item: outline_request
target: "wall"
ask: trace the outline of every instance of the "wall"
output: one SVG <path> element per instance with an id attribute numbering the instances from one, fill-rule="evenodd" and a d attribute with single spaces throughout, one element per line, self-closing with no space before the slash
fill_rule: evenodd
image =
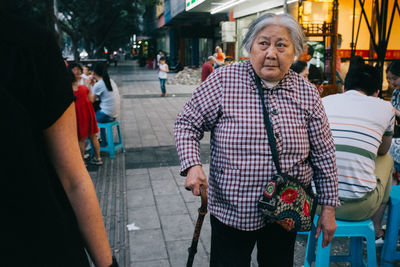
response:
<path id="1" fill-rule="evenodd" d="M 172 18 L 181 13 L 185 11 L 185 1 L 181 0 L 170 0 L 170 2 L 171 18 Z"/>
<path id="2" fill-rule="evenodd" d="M 342 34 L 342 40 L 343 38 L 341 49 L 351 49 L 350 45 L 352 37 L 352 27 L 353 5 L 353 0 L 339 0 L 339 8 L 338 29 L 338 33 Z M 400 34 L 397 33 L 400 29 L 400 17 L 398 13 L 395 16 L 388 47 L 389 50 L 400 50 Z M 367 25 L 364 18 L 362 20 L 359 37 L 357 43 L 357 50 L 360 49 L 368 50 L 370 42 L 370 36 Z M 365 0 L 364 7 L 369 21 L 371 20 L 372 4 L 372 0 Z M 361 8 L 358 1 L 356 1 L 355 24 L 355 35 L 358 26 L 358 22 L 361 15 Z M 388 20 L 389 22 L 392 9 L 391 8 L 395 0 L 387 0 L 389 5 L 389 11 Z M 378 2 L 385 1 L 386 0 L 381 0 Z"/>

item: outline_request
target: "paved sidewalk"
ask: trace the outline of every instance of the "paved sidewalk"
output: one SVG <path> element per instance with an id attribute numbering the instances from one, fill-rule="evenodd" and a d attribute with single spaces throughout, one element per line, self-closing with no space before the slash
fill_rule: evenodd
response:
<path id="1" fill-rule="evenodd" d="M 119 260 L 120 266 L 153 267 L 185 266 L 188 254 L 187 249 L 190 245 L 200 202 L 199 197 L 195 197 L 183 188 L 184 178 L 179 175 L 179 163 L 174 145 L 173 126 L 176 117 L 196 86 L 174 85 L 167 85 L 167 97 L 160 97 L 160 89 L 156 71 L 140 68 L 131 61 L 127 61 L 117 67 L 110 67 L 110 75 L 119 86 L 121 98 L 121 114 L 119 118 L 126 152 L 117 154 L 116 159 L 109 159 L 105 154 L 104 159 L 105 164 L 100 167 L 89 167 L 90 173 L 95 184 L 113 251 Z M 208 266 L 210 246 L 210 231 L 209 214 L 205 218 L 195 259 L 194 266 Z M 306 237 L 299 234 L 295 250 L 295 266 L 303 266 Z M 206 173 L 208 173 L 209 134 L 201 141 L 202 157 Z M 347 240 L 333 243 L 333 251 L 342 250 L 347 246 Z M 133 224 L 139 229 L 127 232 L 127 224 Z M 350 266 L 345 264 L 335 264 L 334 266 Z M 257 266 L 253 261 L 252 266 Z"/>

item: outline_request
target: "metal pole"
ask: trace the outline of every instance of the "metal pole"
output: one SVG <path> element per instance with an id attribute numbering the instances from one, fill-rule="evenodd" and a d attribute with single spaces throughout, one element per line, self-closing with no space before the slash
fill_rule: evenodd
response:
<path id="1" fill-rule="evenodd" d="M 351 50 L 351 56 L 352 58 L 355 54 L 355 50 L 354 35 L 355 19 L 355 12 L 356 0 L 353 0 L 353 18 L 352 29 L 352 33 Z"/>

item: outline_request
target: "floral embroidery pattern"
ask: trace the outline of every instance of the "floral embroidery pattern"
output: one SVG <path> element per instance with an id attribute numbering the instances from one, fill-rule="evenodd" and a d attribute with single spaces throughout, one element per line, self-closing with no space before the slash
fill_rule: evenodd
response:
<path id="1" fill-rule="evenodd" d="M 283 193 L 282 191 L 281 198 L 282 200 L 287 203 L 291 203 L 295 201 L 298 195 L 298 193 L 297 189 L 292 187 L 289 187 L 285 189 Z"/>
<path id="2" fill-rule="evenodd" d="M 306 199 L 304 202 L 303 211 L 305 215 L 306 216 L 310 216 L 310 204 Z"/>
<path id="3" fill-rule="evenodd" d="M 275 183 L 273 182 L 269 182 L 266 187 L 264 191 L 264 196 L 269 197 L 269 198 L 272 197 L 272 196 L 275 191 Z"/>

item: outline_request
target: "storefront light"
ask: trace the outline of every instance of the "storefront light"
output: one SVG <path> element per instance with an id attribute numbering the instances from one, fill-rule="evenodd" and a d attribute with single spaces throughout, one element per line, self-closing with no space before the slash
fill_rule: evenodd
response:
<path id="1" fill-rule="evenodd" d="M 223 4 L 222 4 L 215 8 L 210 11 L 211 14 L 214 14 L 222 11 L 234 6 L 243 2 L 248 1 L 246 0 L 232 0 L 227 2 Z"/>

